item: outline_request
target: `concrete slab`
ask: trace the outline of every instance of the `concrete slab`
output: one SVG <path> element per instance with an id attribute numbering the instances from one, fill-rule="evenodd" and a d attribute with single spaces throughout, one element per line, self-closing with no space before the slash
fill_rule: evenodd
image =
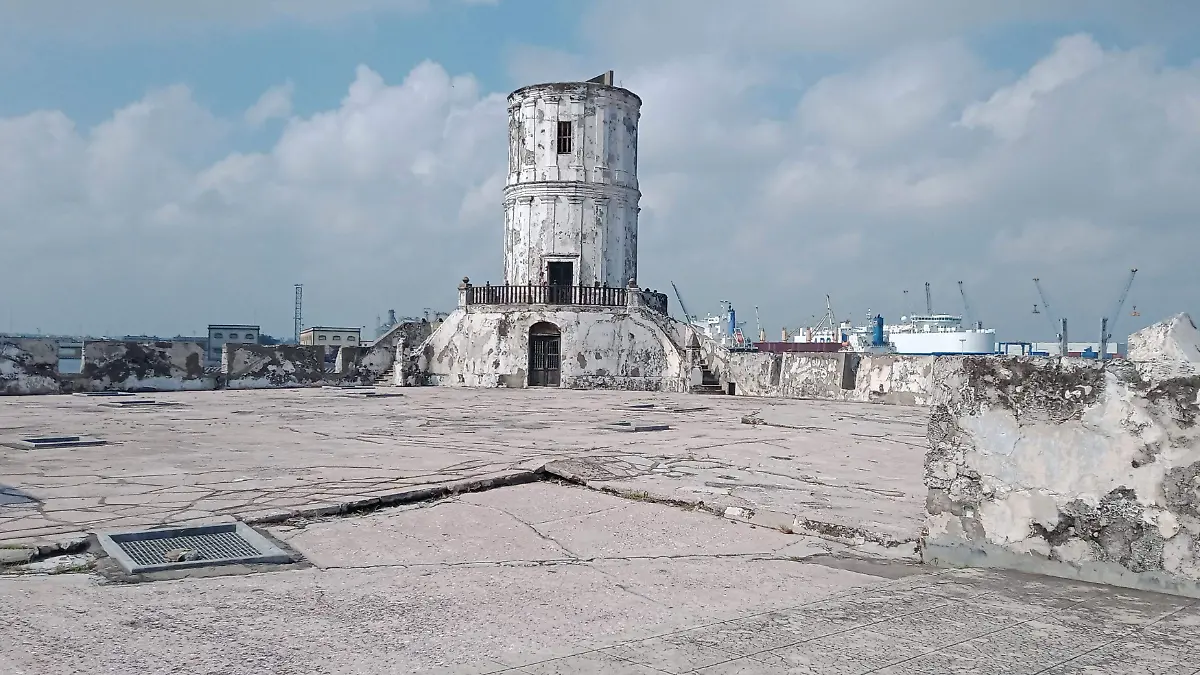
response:
<path id="1" fill-rule="evenodd" d="M 846 529 L 865 540 L 894 541 L 915 539 L 922 522 L 924 488 L 920 482 L 924 409 L 737 397 L 705 397 L 699 411 L 694 396 L 619 392 L 411 388 L 400 398 L 351 398 L 339 389 L 184 392 L 156 394 L 156 399 L 186 405 L 130 411 L 103 407 L 101 399 L 71 395 L 0 399 L 0 429 L 12 436 L 76 435 L 104 437 L 110 444 L 102 447 L 28 450 L 0 448 L 0 470 L 6 488 L 35 499 L 18 510 L 0 502 L 0 542 L 46 544 L 99 529 L 128 528 L 221 516 L 266 521 L 430 494 L 485 477 L 512 477 L 561 459 L 588 460 L 598 469 L 588 478 L 598 485 L 652 496 L 744 508 L 768 528 L 790 523 L 797 517 Z M 609 433 L 596 430 L 599 421 L 630 418 L 630 405 L 654 412 L 672 428 L 651 433 Z M 765 421 L 797 428 L 742 424 L 741 418 L 758 410 Z"/>
<path id="2" fill-rule="evenodd" d="M 824 556 L 820 563 L 789 560 L 776 553 L 798 537 L 653 503 L 627 504 L 633 516 L 621 524 L 646 538 L 691 531 L 695 540 L 713 546 L 708 555 L 684 549 L 647 558 L 647 543 L 612 534 L 617 499 L 571 487 L 536 484 L 450 499 L 434 507 L 408 508 L 310 523 L 300 530 L 279 527 L 306 556 L 340 564 L 368 554 L 372 564 L 302 569 L 245 576 L 193 578 L 134 585 L 102 583 L 89 574 L 0 576 L 0 614 L 6 621 L 0 656 L 7 673 L 167 672 L 178 668 L 185 653 L 188 672 L 248 675 L 264 672 L 363 675 L 390 673 L 935 673 L 1103 673 L 1192 672 L 1200 668 L 1200 608 L 1191 600 L 985 570 L 932 571 L 909 565 L 910 574 L 873 573 L 885 566 Z M 578 542 L 605 542 L 593 560 L 561 555 L 568 532 Z M 524 519 L 540 501 L 537 522 Z M 572 529 L 546 531 L 572 521 Z M 425 544 L 446 542 L 442 551 Z"/>

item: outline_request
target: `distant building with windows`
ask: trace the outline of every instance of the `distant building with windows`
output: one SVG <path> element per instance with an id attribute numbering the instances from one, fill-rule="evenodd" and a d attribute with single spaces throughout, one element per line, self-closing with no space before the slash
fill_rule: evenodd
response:
<path id="1" fill-rule="evenodd" d="M 303 345 L 358 346 L 361 340 L 361 328 L 313 326 L 305 329 L 300 334 L 299 343 Z"/>
<path id="2" fill-rule="evenodd" d="M 207 356 L 206 362 L 210 365 L 220 365 L 224 344 L 258 344 L 260 333 L 260 326 L 254 325 L 208 325 Z"/>

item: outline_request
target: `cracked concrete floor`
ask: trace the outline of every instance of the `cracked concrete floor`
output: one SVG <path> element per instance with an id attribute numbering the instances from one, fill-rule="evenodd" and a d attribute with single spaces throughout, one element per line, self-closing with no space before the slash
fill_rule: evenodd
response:
<path id="1" fill-rule="evenodd" d="M 705 505 L 769 526 L 789 527 L 796 519 L 851 532 L 850 538 L 912 548 L 922 523 L 925 490 L 921 478 L 926 412 L 922 408 L 809 401 L 591 391 L 485 390 L 453 388 L 388 389 L 402 397 L 365 399 L 337 389 L 196 392 L 145 395 L 178 406 L 120 409 L 110 399 L 75 396 L 7 397 L 0 401 L 0 443 L 28 436 L 81 435 L 102 437 L 112 444 L 101 447 L 27 450 L 0 446 L 0 543 L 51 545 L 89 532 L 218 518 L 273 519 L 377 499 L 394 499 L 414 491 L 485 477 L 518 475 L 556 460 L 565 472 L 598 487 Z M 599 429 L 601 424 L 629 419 L 670 424 L 671 430 L 635 433 Z M 740 420 L 755 410 L 768 425 L 747 425 Z"/>
<path id="2" fill-rule="evenodd" d="M 314 567 L 239 576 L 192 578 L 131 585 L 104 583 L 91 574 L 0 576 L 0 672 L 13 675 L 130 673 L 371 675 L 388 673 L 651 674 L 913 673 L 1180 674 L 1200 671 L 1200 608 L 1194 600 L 983 570 L 947 571 L 826 554 L 828 542 L 664 505 L 628 500 L 574 486 L 538 482 L 350 517 L 272 527 L 271 532 L 305 554 Z"/>

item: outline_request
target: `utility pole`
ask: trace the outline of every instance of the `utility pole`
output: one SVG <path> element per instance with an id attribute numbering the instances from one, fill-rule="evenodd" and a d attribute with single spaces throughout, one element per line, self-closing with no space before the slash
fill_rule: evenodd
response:
<path id="1" fill-rule="evenodd" d="M 1069 350 L 1069 346 L 1067 324 L 1067 318 L 1061 318 L 1060 345 L 1060 357 L 1064 357 L 1068 356 Z"/>
<path id="2" fill-rule="evenodd" d="M 301 332 L 303 328 L 302 319 L 302 304 L 303 284 L 295 284 L 294 331 L 295 344 L 299 344 Z"/>

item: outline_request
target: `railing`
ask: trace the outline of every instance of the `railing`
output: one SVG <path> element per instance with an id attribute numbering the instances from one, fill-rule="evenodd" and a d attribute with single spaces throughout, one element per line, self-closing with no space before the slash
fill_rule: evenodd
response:
<path id="1" fill-rule="evenodd" d="M 584 286 L 512 285 L 496 286 L 485 285 L 466 287 L 466 301 L 468 305 L 522 305 L 526 304 L 599 306 L 610 307 L 618 307 L 625 306 L 627 302 L 627 289 L 598 286 L 589 287 Z"/>

